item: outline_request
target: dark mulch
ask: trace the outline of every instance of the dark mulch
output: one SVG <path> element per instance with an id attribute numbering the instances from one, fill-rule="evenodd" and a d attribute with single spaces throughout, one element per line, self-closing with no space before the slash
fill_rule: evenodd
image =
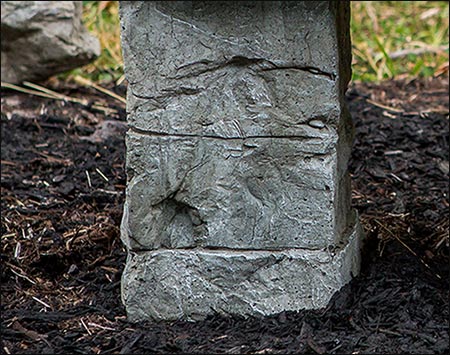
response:
<path id="1" fill-rule="evenodd" d="M 379 85 L 352 85 L 348 92 L 348 102 L 356 126 L 356 138 L 350 166 L 353 182 L 353 202 L 360 215 L 367 237 L 362 273 L 337 294 L 326 309 L 315 311 L 287 312 L 264 318 L 246 318 L 213 316 L 202 322 L 128 323 L 120 298 L 120 279 L 126 257 L 119 230 L 125 186 L 124 155 L 125 112 L 121 103 L 91 89 L 66 85 L 55 88 L 69 96 L 89 99 L 88 105 L 53 100 L 2 90 L 1 143 L 1 323 L 2 353 L 48 353 L 69 354 L 83 353 L 214 353 L 425 354 L 443 354 L 449 352 L 449 213 L 449 126 L 448 75 L 432 79 L 383 83 Z M 123 95 L 124 87 L 112 88 Z"/>

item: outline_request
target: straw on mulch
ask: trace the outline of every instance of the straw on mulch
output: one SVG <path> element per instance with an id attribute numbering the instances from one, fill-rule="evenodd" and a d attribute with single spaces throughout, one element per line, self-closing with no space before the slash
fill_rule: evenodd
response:
<path id="1" fill-rule="evenodd" d="M 52 87 L 54 91 L 83 101 L 44 98 L 6 88 L 2 89 L 1 130 L 1 323 L 2 353 L 22 354 L 56 353 L 60 354 L 89 353 L 238 353 L 399 354 L 403 353 L 443 354 L 449 351 L 448 317 L 449 233 L 449 125 L 448 76 L 442 75 L 433 79 L 351 85 L 347 97 L 355 124 L 356 136 L 350 167 L 353 185 L 353 204 L 359 212 L 367 237 L 362 272 L 336 295 L 326 310 L 287 312 L 264 318 L 249 318 L 213 316 L 202 322 L 128 323 L 120 298 L 120 280 L 126 257 L 119 231 L 126 182 L 124 134 L 126 130 L 124 106 L 122 102 L 93 88 L 66 84 Z M 126 86 L 108 88 L 124 98 Z"/>

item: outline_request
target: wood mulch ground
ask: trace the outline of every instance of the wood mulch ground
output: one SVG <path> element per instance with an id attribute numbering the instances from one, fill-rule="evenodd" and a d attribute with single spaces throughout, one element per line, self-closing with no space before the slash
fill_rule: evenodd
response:
<path id="1" fill-rule="evenodd" d="M 355 123 L 356 136 L 350 167 L 353 184 L 353 204 L 358 211 L 367 236 L 362 272 L 337 294 L 325 310 L 288 312 L 265 318 L 249 318 L 213 316 L 202 322 L 128 323 L 120 297 L 120 280 L 126 257 L 120 238 L 120 224 L 126 179 L 124 164 L 125 151 L 124 136 L 126 129 L 123 103 L 94 89 L 59 83 L 51 88 L 73 98 L 86 99 L 85 103 L 49 99 L 2 88 L 1 127 L 1 352 L 7 354 L 62 354 L 221 353 L 258 354 L 269 353 L 338 354 L 447 354 L 449 348 L 449 90 L 448 73 L 433 79 L 350 85 L 347 101 Z M 126 87 L 109 88 L 124 97 Z"/>

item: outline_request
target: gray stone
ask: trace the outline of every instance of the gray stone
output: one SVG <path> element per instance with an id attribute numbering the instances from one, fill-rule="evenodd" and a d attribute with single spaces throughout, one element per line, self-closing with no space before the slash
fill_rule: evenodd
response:
<path id="1" fill-rule="evenodd" d="M 127 189 L 121 233 L 129 255 L 123 278 L 123 299 L 130 319 L 200 319 L 214 311 L 244 314 L 270 314 L 285 310 L 324 307 L 334 293 L 358 271 L 360 231 L 358 222 L 350 207 L 351 191 L 347 167 L 353 136 L 351 118 L 345 105 L 344 96 L 350 76 L 349 5 L 344 2 L 319 1 L 315 2 L 191 2 L 187 1 L 165 2 L 120 1 L 122 48 L 128 85 L 127 110 L 130 130 L 127 135 Z M 335 257 L 330 257 L 330 250 L 337 250 Z"/>
<path id="2" fill-rule="evenodd" d="M 53 75 L 87 64 L 97 58 L 100 54 L 100 44 L 97 38 L 91 35 L 81 23 L 82 1 L 1 1 L 1 73 L 2 81 L 13 83 L 20 83 L 25 80 L 32 81 L 41 81 Z"/>
<path id="3" fill-rule="evenodd" d="M 130 252 L 123 275 L 122 290 L 123 301 L 127 306 L 129 321 L 154 320 L 201 320 L 213 313 L 261 316 L 274 314 L 287 310 L 318 309 L 326 307 L 334 293 L 358 274 L 360 262 L 360 228 L 357 224 L 350 229 L 340 245 L 333 250 L 288 249 L 281 251 L 248 250 L 242 251 L 195 249 L 164 249 L 147 252 Z"/>
<path id="4" fill-rule="evenodd" d="M 149 87 L 147 96 L 134 92 L 134 86 L 130 100 L 129 124 L 134 128 L 157 133 L 198 135 L 225 138 L 241 138 L 259 136 L 283 137 L 288 136 L 307 136 L 318 134 L 310 128 L 324 128 L 312 126 L 310 122 L 326 122 L 331 128 L 336 125 L 340 115 L 339 101 L 337 93 L 336 83 L 327 76 L 315 75 L 306 70 L 285 68 L 267 70 L 253 64 L 236 66 L 231 60 L 231 64 L 222 63 L 219 69 L 203 72 L 198 75 L 190 73 L 187 79 L 183 79 L 183 90 L 178 92 L 173 88 L 167 87 L 170 82 L 161 77 L 161 84 L 155 93 Z M 154 81 L 159 81 L 156 76 Z"/>
<path id="5" fill-rule="evenodd" d="M 325 127 L 325 123 L 319 120 L 312 120 L 308 122 L 308 123 L 311 127 L 318 128 L 320 129 Z"/>
<path id="6" fill-rule="evenodd" d="M 345 183 L 337 170 L 335 133 L 319 135 L 311 138 L 267 138 L 223 139 L 180 136 L 154 136 L 131 132 L 127 136 L 129 179 L 123 224 L 122 238 L 130 249 L 186 248 L 201 247 L 221 247 L 237 249 L 268 249 L 303 248 L 318 249 L 333 245 L 339 241 L 348 216 L 348 208 L 338 212 L 334 210 L 335 200 L 339 199 L 339 184 Z"/>
<path id="7" fill-rule="evenodd" d="M 313 6 L 306 2 L 268 2 L 255 4 L 208 2 L 121 2 L 122 23 L 134 23 L 122 29 L 124 59 L 129 82 L 128 93 L 128 121 L 134 133 L 127 136 L 129 184 L 122 236 L 131 249 L 146 249 L 200 246 L 204 247 L 259 248 L 281 249 L 292 247 L 322 248 L 336 243 L 346 225 L 348 208 L 338 212 L 334 210 L 339 198 L 350 187 L 342 177 L 347 171 L 338 171 L 337 156 L 346 165 L 352 136 L 345 137 L 349 127 L 348 113 L 342 109 L 340 82 L 348 80 L 347 69 L 339 68 L 334 7 L 326 2 L 319 2 Z M 278 32 L 281 24 L 291 29 L 282 35 Z M 310 21 L 318 16 L 319 21 Z"/>
<path id="8" fill-rule="evenodd" d="M 129 85 L 129 124 L 140 130 L 171 134 L 209 135 L 230 138 L 254 136 L 302 136 L 308 132 L 308 122 L 317 119 L 335 126 L 339 121 L 343 91 L 340 85 L 346 85 L 350 77 L 348 54 L 340 59 L 339 51 L 351 50 L 344 36 L 337 37 L 336 6 L 325 1 L 313 2 L 190 2 L 123 2 L 121 6 L 122 24 L 133 23 L 133 27 L 124 25 L 122 33 L 123 53 Z"/>

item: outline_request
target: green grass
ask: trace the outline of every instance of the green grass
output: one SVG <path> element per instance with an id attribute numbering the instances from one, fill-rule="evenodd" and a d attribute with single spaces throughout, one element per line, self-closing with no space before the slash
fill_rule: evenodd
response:
<path id="1" fill-rule="evenodd" d="M 83 22 L 89 31 L 99 39 L 101 47 L 101 55 L 92 63 L 80 68 L 73 70 L 66 74 L 65 79 L 69 80 L 78 75 L 100 84 L 106 84 L 120 80 L 123 74 L 123 64 L 120 39 L 120 27 L 118 11 L 118 1 L 83 1 Z"/>
<path id="2" fill-rule="evenodd" d="M 449 55 L 449 3 L 445 1 L 351 1 L 352 14 L 351 25 L 351 31 L 353 51 L 353 82 L 377 82 L 390 79 L 399 79 L 436 76 L 448 69 Z M 118 15 L 118 1 L 83 1 L 84 7 L 83 16 L 84 22 L 88 29 L 101 40 L 102 51 L 101 56 L 92 63 L 69 73 L 66 78 L 76 75 L 80 75 L 98 83 L 107 83 L 119 80 L 123 74 L 123 65 L 120 44 L 120 29 Z"/>
<path id="3" fill-rule="evenodd" d="M 353 80 L 366 82 L 383 80 L 434 76 L 448 68 L 449 54 L 449 2 L 438 1 L 352 1 L 351 6 L 352 15 L 351 24 L 351 31 L 353 51 Z"/>

